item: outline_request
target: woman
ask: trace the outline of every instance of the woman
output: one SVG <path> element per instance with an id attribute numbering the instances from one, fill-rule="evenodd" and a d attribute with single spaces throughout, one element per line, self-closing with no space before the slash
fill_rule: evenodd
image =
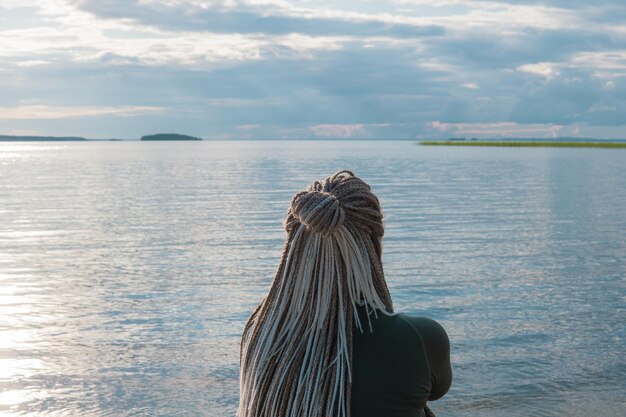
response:
<path id="1" fill-rule="evenodd" d="M 370 186 L 349 171 L 342 170 L 322 181 L 316 181 L 293 197 L 284 224 L 287 236 L 280 263 L 269 292 L 248 320 L 242 335 L 240 357 L 240 400 L 237 417 L 412 417 L 432 414 L 425 401 L 438 399 L 446 393 L 451 383 L 448 336 L 443 328 L 433 320 L 394 313 L 382 266 L 383 217 L 378 199 L 371 191 Z"/>

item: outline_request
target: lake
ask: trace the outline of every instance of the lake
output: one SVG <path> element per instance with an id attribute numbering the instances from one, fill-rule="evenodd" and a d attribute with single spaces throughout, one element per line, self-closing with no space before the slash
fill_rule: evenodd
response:
<path id="1" fill-rule="evenodd" d="M 447 329 L 451 342 L 454 382 L 448 394 L 431 407 L 440 416 L 623 416 L 626 403 L 626 151 L 609 149 L 426 147 L 407 141 L 276 141 L 130 142 L 82 142 L 0 143 L 0 414 L 10 416 L 233 416 L 237 407 L 239 338 L 246 319 L 265 294 L 278 265 L 285 234 L 281 224 L 293 195 L 313 181 L 347 168 L 369 183 L 381 202 L 385 220 L 383 264 L 396 311 L 436 319 Z"/>

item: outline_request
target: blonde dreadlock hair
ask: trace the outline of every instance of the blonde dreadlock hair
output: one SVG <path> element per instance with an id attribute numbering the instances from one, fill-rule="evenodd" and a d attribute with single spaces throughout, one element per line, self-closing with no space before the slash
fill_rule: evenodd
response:
<path id="1" fill-rule="evenodd" d="M 352 329 L 354 324 L 363 332 L 356 305 L 365 306 L 370 327 L 369 309 L 393 316 L 392 301 L 385 281 L 381 258 L 384 229 L 379 201 L 367 184 L 348 170 L 342 170 L 320 182 L 316 181 L 293 197 L 284 222 L 287 237 L 278 268 L 268 294 L 251 315 L 244 328 L 240 349 L 240 400 L 237 417 L 350 417 L 350 398 L 352 375 Z"/>

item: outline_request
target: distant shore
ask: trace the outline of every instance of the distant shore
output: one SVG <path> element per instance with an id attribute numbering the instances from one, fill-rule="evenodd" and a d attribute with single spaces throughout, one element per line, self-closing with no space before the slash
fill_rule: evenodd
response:
<path id="1" fill-rule="evenodd" d="M 166 133 L 164 134 L 160 134 L 146 135 L 141 137 L 140 141 L 190 141 L 188 140 L 196 141 L 203 140 L 197 137 L 186 135 L 170 133 Z"/>
<path id="2" fill-rule="evenodd" d="M 80 141 L 90 141 L 94 142 L 113 141 L 200 141 L 204 139 L 192 136 L 177 134 L 155 134 L 153 135 L 147 135 L 143 136 L 139 139 L 121 139 L 117 138 L 101 139 L 89 139 L 84 137 L 66 136 L 28 136 L 6 135 L 0 135 L 0 142 L 57 142 Z"/>
<path id="3" fill-rule="evenodd" d="M 29 142 L 52 141 L 87 141 L 88 139 L 81 137 L 64 137 L 42 136 L 22 136 L 4 135 L 0 135 L 0 142 L 6 142 L 25 141 Z"/>
<path id="4" fill-rule="evenodd" d="M 586 148 L 626 148 L 626 142 L 582 142 L 550 141 L 474 141 L 452 140 L 447 140 L 443 141 L 420 141 L 419 145 L 436 146 L 482 146 L 505 147 L 563 147 Z"/>
<path id="5" fill-rule="evenodd" d="M 0 142 L 67 142 L 71 141 L 90 142 L 96 142 L 115 141 L 120 142 L 179 141 L 256 141 L 260 142 L 267 141 L 348 141 L 353 142 L 388 141 L 410 141 L 420 145 L 437 146 L 480 146 L 503 147 L 566 147 L 589 148 L 626 148 L 626 139 L 565 138 L 557 138 L 549 140 L 534 140 L 530 138 L 512 138 L 508 140 L 483 140 L 458 138 L 435 140 L 424 140 L 420 141 L 413 138 L 394 139 L 390 138 L 386 139 L 375 138 L 361 139 L 335 138 L 308 138 L 294 139 L 276 138 L 254 139 L 207 139 L 186 135 L 167 133 L 161 134 L 146 135 L 136 139 L 132 138 L 122 139 L 118 138 L 96 139 L 74 136 L 34 136 L 0 135 Z"/>

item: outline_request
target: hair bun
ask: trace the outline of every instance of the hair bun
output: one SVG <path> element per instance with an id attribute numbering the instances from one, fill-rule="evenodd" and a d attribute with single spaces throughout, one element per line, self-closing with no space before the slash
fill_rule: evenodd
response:
<path id="1" fill-rule="evenodd" d="M 291 210 L 294 216 L 308 229 L 314 232 L 318 232 L 326 236 L 338 229 L 343 223 L 345 219 L 345 213 L 338 200 L 333 194 L 325 191 L 321 191 L 320 183 L 316 182 L 310 186 L 308 190 L 297 193 L 294 197 L 291 204 Z"/>

